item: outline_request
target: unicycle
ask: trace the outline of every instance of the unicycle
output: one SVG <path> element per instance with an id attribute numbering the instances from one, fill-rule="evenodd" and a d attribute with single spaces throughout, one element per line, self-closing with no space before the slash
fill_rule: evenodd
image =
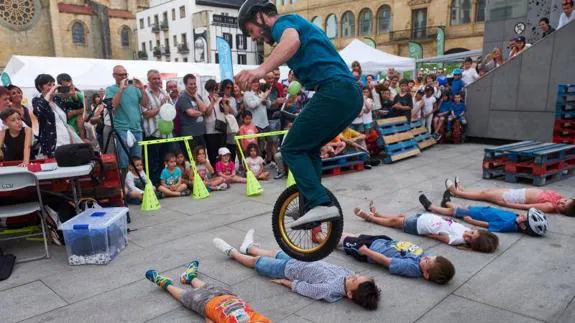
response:
<path id="1" fill-rule="evenodd" d="M 304 215 L 304 210 L 305 201 L 300 195 L 299 191 L 296 185 L 292 185 L 285 190 L 278 198 L 274 206 L 272 217 L 272 223 L 273 233 L 277 243 L 285 253 L 298 260 L 309 262 L 320 260 L 329 255 L 337 246 L 341 237 L 343 229 L 343 215 L 341 207 L 334 195 L 326 188 L 327 193 L 339 211 L 340 217 L 336 219 L 324 222 L 315 222 L 306 224 L 296 230 L 288 227 L 289 224 Z M 322 239 L 316 239 L 316 234 L 321 232 L 323 236 Z"/>

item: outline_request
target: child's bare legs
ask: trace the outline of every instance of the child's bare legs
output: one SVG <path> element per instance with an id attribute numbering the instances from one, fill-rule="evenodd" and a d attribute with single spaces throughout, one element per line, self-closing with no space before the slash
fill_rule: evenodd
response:
<path id="1" fill-rule="evenodd" d="M 185 291 L 184 289 L 177 287 L 173 285 L 169 285 L 167 288 L 168 293 L 175 299 L 179 301 L 180 300 L 182 295 Z"/>
<path id="2" fill-rule="evenodd" d="M 255 268 L 255 265 L 259 257 L 250 255 L 245 255 L 241 253 L 236 249 L 234 249 L 230 252 L 230 256 L 235 260 L 245 266 L 249 268 Z M 251 249 L 253 249 L 256 247 L 250 247 L 249 250 L 251 255 Z"/>
<path id="3" fill-rule="evenodd" d="M 442 215 L 447 216 L 453 217 L 457 208 L 461 207 L 451 202 L 447 202 L 446 204 L 448 207 L 446 208 L 432 204 L 429 208 L 431 212 Z"/>
<path id="4" fill-rule="evenodd" d="M 255 177 L 259 180 L 268 180 L 270 175 L 269 172 L 264 171 L 262 172 Z"/>
<path id="5" fill-rule="evenodd" d="M 385 215 L 380 213 L 374 212 L 376 213 L 367 212 L 358 208 L 354 210 L 356 216 L 360 217 L 369 222 L 372 222 L 384 226 L 394 228 L 402 229 L 405 218 L 405 215 L 401 214 L 397 215 Z"/>
<path id="6" fill-rule="evenodd" d="M 182 183 L 183 184 L 178 185 L 175 190 L 171 190 L 171 188 L 164 185 L 159 185 L 158 190 L 168 197 L 178 197 L 182 195 L 181 193 L 187 189 L 187 185 Z"/>
<path id="7" fill-rule="evenodd" d="M 481 191 L 469 191 L 464 189 L 460 184 L 456 189 L 454 185 L 449 188 L 450 193 L 456 197 L 472 200 L 489 202 L 497 204 L 504 204 L 503 195 L 510 189 L 503 189 L 497 188 L 489 189 Z"/>
<path id="8" fill-rule="evenodd" d="M 140 192 L 134 191 L 130 191 L 128 194 L 129 197 L 133 199 L 143 200 L 143 196 L 144 194 Z"/>
<path id="9" fill-rule="evenodd" d="M 233 175 L 235 176 L 230 177 L 230 182 L 233 183 L 246 183 L 247 181 L 247 179 L 239 176 L 237 175 Z"/>

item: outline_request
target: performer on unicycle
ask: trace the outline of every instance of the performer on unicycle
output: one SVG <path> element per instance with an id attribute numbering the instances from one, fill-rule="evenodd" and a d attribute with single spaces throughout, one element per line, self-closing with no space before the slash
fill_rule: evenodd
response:
<path id="1" fill-rule="evenodd" d="M 246 0 L 239 10 L 239 26 L 243 33 L 250 36 L 255 42 L 261 40 L 270 45 L 277 44 L 272 52 L 257 69 L 241 71 L 235 78 L 238 85 L 245 89 L 252 81 L 263 78 L 266 74 L 285 63 L 294 71 L 295 76 L 307 90 L 316 91 L 312 98 L 305 106 L 295 121 L 281 148 L 282 156 L 294 177 L 299 191 L 306 201 L 304 216 L 289 224 L 290 230 L 309 223 L 330 221 L 340 217 L 339 210 L 332 202 L 321 182 L 321 169 L 320 148 L 334 138 L 356 118 L 362 109 L 363 101 L 361 89 L 353 77 L 348 67 L 335 48 L 322 30 L 299 15 L 291 14 L 279 16 L 275 4 L 264 0 Z"/>

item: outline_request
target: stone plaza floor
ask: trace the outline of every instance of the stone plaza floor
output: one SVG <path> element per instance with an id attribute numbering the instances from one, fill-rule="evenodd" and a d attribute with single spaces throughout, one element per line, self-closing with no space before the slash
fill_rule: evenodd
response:
<path id="1" fill-rule="evenodd" d="M 448 257 L 456 266 L 456 275 L 448 285 L 441 286 L 422 280 L 392 276 L 384 268 L 357 262 L 337 250 L 325 260 L 374 277 L 382 293 L 378 311 L 366 311 L 346 299 L 330 304 L 300 296 L 227 258 L 213 247 L 212 239 L 219 236 L 237 247 L 248 229 L 255 228 L 257 242 L 268 248 L 277 248 L 272 232 L 270 215 L 274 202 L 285 187 L 285 180 L 264 182 L 264 195 L 251 198 L 245 196 L 245 185 L 236 184 L 228 192 L 215 192 L 207 199 L 178 198 L 161 200 L 162 208 L 156 212 L 144 213 L 131 206 L 131 229 L 138 229 L 129 234 L 129 245 L 116 259 L 106 266 L 68 266 L 65 248 L 51 245 L 51 259 L 16 265 L 10 278 L 0 283 L 0 322 L 203 322 L 202 318 L 184 308 L 167 294 L 145 279 L 144 272 L 152 268 L 177 279 L 187 263 L 195 259 L 200 260 L 200 278 L 208 282 L 228 286 L 256 309 L 276 322 L 466 322 L 575 322 L 575 258 L 570 248 L 575 246 L 575 220 L 561 215 L 550 215 L 551 230 L 545 238 L 533 238 L 519 234 L 500 234 L 500 247 L 494 254 L 483 254 L 450 247 L 430 239 L 408 235 L 397 230 L 380 227 L 355 217 L 352 212 L 356 205 L 366 209 L 370 200 L 374 200 L 379 211 L 389 213 L 411 213 L 423 211 L 416 197 L 423 191 L 435 202 L 439 201 L 444 190 L 444 178 L 458 175 L 467 188 L 508 187 L 527 187 L 521 184 L 509 184 L 499 180 L 482 180 L 481 166 L 484 144 L 437 145 L 416 157 L 393 164 L 375 167 L 371 170 L 324 179 L 323 183 L 336 194 L 344 210 L 346 232 L 389 235 L 394 238 L 413 241 L 431 253 Z M 4 246 L 7 250 L 21 257 L 41 250 L 40 243 L 23 242 Z M 546 186 L 569 196 L 575 195 L 575 178 Z M 455 199 L 456 203 L 468 204 L 473 202 Z"/>

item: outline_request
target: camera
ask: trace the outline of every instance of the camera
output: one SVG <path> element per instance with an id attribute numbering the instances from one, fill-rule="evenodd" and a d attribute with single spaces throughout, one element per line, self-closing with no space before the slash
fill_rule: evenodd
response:
<path id="1" fill-rule="evenodd" d="M 268 89 L 269 88 L 267 83 L 264 83 L 260 84 L 260 91 L 262 92 L 266 92 Z"/>
<path id="2" fill-rule="evenodd" d="M 134 80 L 132 79 L 128 79 L 127 81 L 127 85 L 133 85 L 134 84 Z"/>
<path id="3" fill-rule="evenodd" d="M 70 87 L 68 86 L 60 86 L 57 88 L 57 92 L 60 94 L 65 94 L 69 92 L 70 91 Z"/>

